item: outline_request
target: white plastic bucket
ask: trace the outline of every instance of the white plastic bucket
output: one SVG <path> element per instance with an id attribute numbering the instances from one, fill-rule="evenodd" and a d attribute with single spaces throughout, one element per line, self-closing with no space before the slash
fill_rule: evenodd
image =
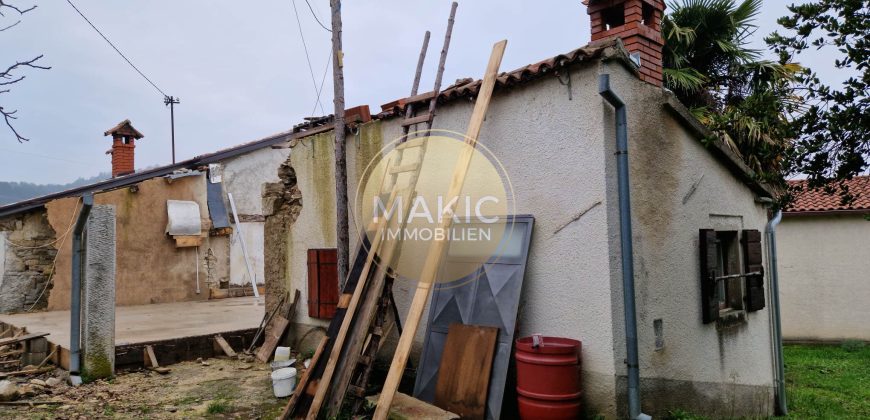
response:
<path id="1" fill-rule="evenodd" d="M 289 359 L 291 360 L 281 361 L 272 361 L 270 364 L 272 372 L 273 371 L 277 370 L 282 368 L 291 367 L 296 363 L 296 359 Z"/>
<path id="2" fill-rule="evenodd" d="M 278 369 L 271 373 L 271 377 L 273 384 L 274 396 L 281 398 L 286 397 L 292 394 L 296 384 L 296 378 L 297 372 L 295 368 L 290 367 Z"/>
<path id="3" fill-rule="evenodd" d="M 284 361 L 289 360 L 291 351 L 290 347 L 277 347 L 275 351 L 274 357 L 273 361 Z"/>

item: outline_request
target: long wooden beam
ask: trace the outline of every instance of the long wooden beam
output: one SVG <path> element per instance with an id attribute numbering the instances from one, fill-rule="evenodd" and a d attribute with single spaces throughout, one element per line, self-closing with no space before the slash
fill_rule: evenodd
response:
<path id="1" fill-rule="evenodd" d="M 407 362 L 418 327 L 447 244 L 447 239 L 433 240 L 421 273 L 421 278 L 411 304 L 399 342 L 374 415 L 374 420 L 386 420 Z M 458 200 L 449 200 L 461 193 L 479 135 L 493 92 L 500 64 L 508 41 L 502 40 L 494 45 L 466 134 L 466 144 L 455 166 L 447 198 L 449 204 L 444 211 L 449 214 L 453 212 Z M 453 221 L 453 217 L 444 217 L 440 227 L 445 231 L 449 230 Z"/>

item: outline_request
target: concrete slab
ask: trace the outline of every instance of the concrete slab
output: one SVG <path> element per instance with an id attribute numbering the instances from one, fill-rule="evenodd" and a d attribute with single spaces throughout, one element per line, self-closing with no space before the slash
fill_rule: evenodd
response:
<path id="1" fill-rule="evenodd" d="M 264 314 L 264 306 L 253 297 L 241 297 L 204 301 L 184 302 L 116 307 L 115 320 L 115 340 L 117 346 L 213 334 L 224 332 L 257 328 Z M 69 349 L 70 311 L 50 311 L 7 315 L 0 315 L 0 322 L 20 327 L 26 327 L 29 332 L 49 332 L 48 341 Z"/>

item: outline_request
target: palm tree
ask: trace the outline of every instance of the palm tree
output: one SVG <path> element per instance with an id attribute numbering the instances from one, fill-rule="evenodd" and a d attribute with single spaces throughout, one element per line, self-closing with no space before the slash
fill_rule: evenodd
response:
<path id="1" fill-rule="evenodd" d="M 664 82 L 693 113 L 714 132 L 716 137 L 721 140 L 745 160 L 747 164 L 768 181 L 781 181 L 781 161 L 792 137 L 787 117 L 795 101 L 792 94 L 792 80 L 801 67 L 795 64 L 781 64 L 760 58 L 760 51 L 749 48 L 749 40 L 757 28 L 752 22 L 761 8 L 762 0 L 743 0 L 739 4 L 734 0 L 682 0 L 669 3 L 670 12 L 662 21 Z"/>

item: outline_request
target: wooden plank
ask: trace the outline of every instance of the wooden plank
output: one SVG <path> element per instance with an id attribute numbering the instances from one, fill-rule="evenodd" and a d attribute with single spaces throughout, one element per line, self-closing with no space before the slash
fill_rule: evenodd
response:
<path id="1" fill-rule="evenodd" d="M 146 345 L 145 348 L 144 355 L 145 367 L 158 368 L 160 367 L 153 348 L 151 345 Z"/>
<path id="2" fill-rule="evenodd" d="M 16 343 L 30 340 L 47 336 L 50 334 L 48 333 L 33 333 L 35 334 L 20 335 L 16 337 L 12 337 L 0 339 L 0 346 L 3 346 Z"/>
<path id="3" fill-rule="evenodd" d="M 284 409 L 279 419 L 288 419 L 300 396 L 306 389 L 310 378 L 316 364 L 324 350 L 328 341 L 328 337 L 323 337 L 320 342 L 312 358 L 308 369 L 303 373 L 293 394 Z"/>
<path id="4" fill-rule="evenodd" d="M 230 357 L 236 357 L 236 353 L 225 339 L 220 335 L 215 335 L 215 341 L 225 354 Z"/>
<path id="5" fill-rule="evenodd" d="M 191 247 L 196 247 L 202 245 L 202 237 L 198 235 L 191 235 L 189 236 L 174 236 L 176 243 L 176 248 Z"/>
<path id="6" fill-rule="evenodd" d="M 282 315 L 276 315 L 271 322 L 271 328 L 267 328 L 267 334 L 263 345 L 258 351 L 256 356 L 259 361 L 264 362 L 268 362 L 279 343 L 289 325 L 289 321 Z"/>
<path id="7" fill-rule="evenodd" d="M 386 420 L 391 405 L 401 380 L 422 315 L 430 294 L 447 243 L 446 238 L 434 240 L 429 250 L 414 297 L 411 303 L 404 327 L 373 418 L 377 420 Z M 499 68 L 505 49 L 507 41 L 503 40 L 494 45 L 466 134 L 466 146 L 458 158 L 447 197 L 456 197 L 461 192 L 482 125 L 491 99 Z M 440 225 L 446 232 L 450 229 L 453 218 L 445 217 Z M 456 200 L 450 200 L 449 208 L 455 207 Z"/>
<path id="8" fill-rule="evenodd" d="M 443 409 L 458 414 L 464 419 L 481 420 L 485 418 L 487 395 L 499 328 L 458 324 L 450 325 L 441 360 L 435 394 L 434 404 Z"/>
<path id="9" fill-rule="evenodd" d="M 32 369 L 10 372 L 0 373 L 0 380 L 8 377 L 30 375 L 43 373 L 47 372 L 52 371 L 56 368 L 50 365 L 49 367 L 45 367 L 37 369 Z"/>

